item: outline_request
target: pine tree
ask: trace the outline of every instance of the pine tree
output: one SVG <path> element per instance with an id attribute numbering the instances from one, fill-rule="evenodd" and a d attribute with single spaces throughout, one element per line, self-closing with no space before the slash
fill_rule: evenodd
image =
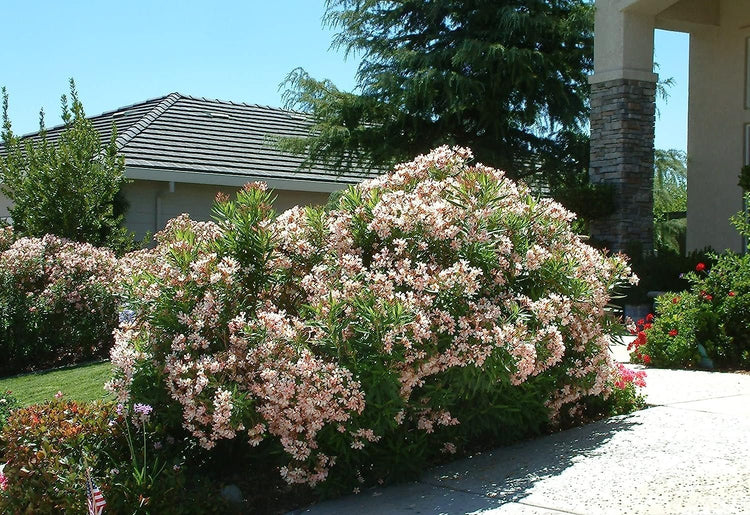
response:
<path id="1" fill-rule="evenodd" d="M 282 140 L 282 148 L 306 155 L 306 164 L 326 162 L 342 169 L 389 165 L 442 144 L 458 144 L 472 148 L 479 161 L 506 170 L 513 178 L 543 173 L 548 184 L 565 186 L 571 175 L 586 175 L 589 139 L 584 135 L 588 114 L 588 74 L 592 70 L 593 42 L 593 6 L 585 0 L 328 0 L 325 23 L 339 30 L 332 46 L 361 58 L 355 92 L 340 91 L 330 80 L 317 80 L 301 69 L 292 71 L 285 82 L 286 106 L 308 112 L 314 122 L 308 137 Z"/>

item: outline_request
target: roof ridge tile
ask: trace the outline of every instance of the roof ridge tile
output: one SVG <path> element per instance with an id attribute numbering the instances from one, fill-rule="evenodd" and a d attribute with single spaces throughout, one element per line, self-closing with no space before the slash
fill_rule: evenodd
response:
<path id="1" fill-rule="evenodd" d="M 117 151 L 122 150 L 130 141 L 144 130 L 168 109 L 178 100 L 183 97 L 181 94 L 175 92 L 168 95 L 137 122 L 133 124 L 121 135 L 117 137 L 116 141 Z"/>
<path id="2" fill-rule="evenodd" d="M 226 105 L 230 105 L 264 109 L 276 111 L 287 114 L 301 114 L 303 115 L 308 114 L 302 111 L 281 107 L 277 107 L 255 103 L 237 102 L 230 100 L 223 100 L 214 98 L 202 97 L 198 97 L 190 95 L 185 95 L 181 94 L 182 98 L 198 101 L 213 102 Z"/>

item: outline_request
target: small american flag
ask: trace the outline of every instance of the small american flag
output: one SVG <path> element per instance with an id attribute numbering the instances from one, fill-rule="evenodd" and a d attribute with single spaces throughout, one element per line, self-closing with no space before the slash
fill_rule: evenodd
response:
<path id="1" fill-rule="evenodd" d="M 96 485 L 91 477 L 89 468 L 86 472 L 86 487 L 87 499 L 88 515 L 102 515 L 106 502 L 102 493 Z"/>

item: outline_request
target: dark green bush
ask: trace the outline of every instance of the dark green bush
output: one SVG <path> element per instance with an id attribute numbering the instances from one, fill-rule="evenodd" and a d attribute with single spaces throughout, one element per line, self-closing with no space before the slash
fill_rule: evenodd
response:
<path id="1" fill-rule="evenodd" d="M 0 135 L 4 147 L 0 156 L 1 190 L 13 202 L 9 209 L 15 230 L 23 236 L 41 237 L 50 234 L 98 246 L 106 246 L 120 253 L 136 248 L 132 233 L 122 225 L 127 204 L 121 189 L 128 181 L 124 175 L 124 157 L 117 154 L 117 131 L 113 124 L 109 142 L 103 144 L 100 135 L 91 121 L 87 119 L 72 78 L 70 84 L 70 97 L 62 96 L 62 117 L 65 127 L 56 138 L 48 140 L 43 116 L 40 120 L 40 131 L 37 136 L 21 138 L 13 134 L 8 114 L 8 95 L 3 87 L 3 125 Z"/>

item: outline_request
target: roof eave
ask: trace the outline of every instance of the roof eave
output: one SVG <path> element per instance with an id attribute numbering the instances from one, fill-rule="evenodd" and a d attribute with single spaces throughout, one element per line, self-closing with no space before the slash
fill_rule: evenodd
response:
<path id="1" fill-rule="evenodd" d="M 130 179 L 169 182 L 241 187 L 246 183 L 255 181 L 264 182 L 270 187 L 277 190 L 320 192 L 328 193 L 343 189 L 356 182 L 345 181 L 315 180 L 276 178 L 261 175 L 216 173 L 139 167 L 126 167 L 125 176 Z"/>

